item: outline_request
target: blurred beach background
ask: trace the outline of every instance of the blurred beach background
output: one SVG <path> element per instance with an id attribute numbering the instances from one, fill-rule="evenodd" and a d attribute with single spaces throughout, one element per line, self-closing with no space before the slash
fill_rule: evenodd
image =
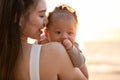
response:
<path id="1" fill-rule="evenodd" d="M 48 8 L 48 12 L 54 9 L 54 7 L 59 5 L 62 4 L 67 4 L 71 6 L 76 10 L 78 17 L 79 22 L 77 32 L 76 40 L 79 44 L 81 49 L 83 50 L 83 54 L 85 55 L 86 59 L 86 63 L 88 68 L 89 74 L 89 80 L 120 80 L 120 0 L 46 0 Z"/>
<path id="2" fill-rule="evenodd" d="M 59 5 L 62 4 L 67 4 L 71 6 L 76 10 L 78 17 L 79 22 L 77 32 L 76 40 L 79 44 L 81 49 L 83 50 L 83 54 L 85 55 L 86 59 L 86 63 L 88 68 L 89 76 L 89 80 L 120 80 L 120 40 L 120 0 L 46 0 L 47 4 L 48 12 L 54 9 L 54 7 Z"/>
<path id="3" fill-rule="evenodd" d="M 120 80 L 120 42 L 115 41 L 115 42 L 106 42 L 102 41 L 104 42 L 99 41 L 101 42 L 95 41 L 97 42 L 85 42 L 84 45 L 84 49 L 85 47 L 84 51 L 86 56 L 86 65 L 87 63 L 90 79 L 91 80 Z"/>

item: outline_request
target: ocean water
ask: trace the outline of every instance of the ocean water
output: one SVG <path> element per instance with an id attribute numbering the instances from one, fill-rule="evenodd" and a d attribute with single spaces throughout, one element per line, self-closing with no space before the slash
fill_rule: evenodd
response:
<path id="1" fill-rule="evenodd" d="M 120 80 L 120 42 L 118 41 L 116 42 L 84 42 L 84 51 L 83 51 L 86 58 L 86 63 L 88 68 L 89 74 L 89 80 Z"/>

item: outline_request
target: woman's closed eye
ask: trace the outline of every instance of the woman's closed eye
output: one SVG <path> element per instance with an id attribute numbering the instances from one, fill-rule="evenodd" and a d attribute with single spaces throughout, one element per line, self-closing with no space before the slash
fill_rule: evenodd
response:
<path id="1" fill-rule="evenodd" d="M 40 14 L 39 17 L 42 18 L 46 17 L 46 15 L 44 14 Z"/>
<path id="2" fill-rule="evenodd" d="M 38 16 L 41 18 L 42 18 L 46 17 L 43 15 Z"/>

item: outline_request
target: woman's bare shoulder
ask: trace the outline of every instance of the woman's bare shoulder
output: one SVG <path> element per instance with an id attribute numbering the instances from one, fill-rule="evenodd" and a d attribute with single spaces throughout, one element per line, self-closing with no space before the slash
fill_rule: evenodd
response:
<path id="1" fill-rule="evenodd" d="M 55 64 L 58 64 L 58 66 L 60 66 L 59 64 L 61 63 L 61 65 L 65 63 L 66 66 L 67 66 L 66 64 L 68 64 L 72 66 L 72 64 L 70 59 L 64 46 L 61 43 L 58 42 L 51 42 L 51 43 L 48 43 L 42 46 L 41 55 L 43 55 L 44 56 L 44 59 L 48 60 L 49 57 L 49 60 L 54 61 Z M 43 58 L 42 56 L 41 57 Z M 67 63 L 64 62 L 67 62 Z M 66 60 L 66 61 L 65 61 Z"/>
<path id="2" fill-rule="evenodd" d="M 65 60 L 65 59 L 70 61 L 69 57 L 68 56 L 66 49 L 64 47 L 61 43 L 58 42 L 50 42 L 50 43 L 45 44 L 42 46 L 42 50 L 41 50 L 41 56 L 43 58 L 44 57 L 44 59 L 48 60 L 49 59 L 50 61 L 53 61 L 55 64 L 61 63 L 62 64 L 63 62 L 62 60 Z M 61 59 L 63 59 L 61 60 Z M 59 65 L 58 65 L 59 66 Z"/>
<path id="3" fill-rule="evenodd" d="M 63 45 L 59 42 L 51 42 L 41 45 L 45 47 L 52 46 L 58 46 Z"/>
<path id="4" fill-rule="evenodd" d="M 41 80 L 57 80 L 57 78 L 59 71 L 62 67 L 61 67 L 63 64 L 63 60 L 67 59 L 63 57 L 65 57 L 65 55 L 68 59 L 67 54 L 67 53 L 64 47 L 61 43 L 56 42 L 52 42 L 50 43 L 49 43 L 42 45 L 41 54 L 41 56 L 40 65 L 41 63 L 40 67 L 41 71 L 40 69 L 41 73 L 40 71 L 41 75 Z M 56 79 L 53 78 L 57 77 L 56 78 Z"/>
<path id="5" fill-rule="evenodd" d="M 42 50 L 46 52 L 54 52 L 57 53 L 55 52 L 59 53 L 58 52 L 62 53 L 60 52 L 64 53 L 65 52 L 66 54 L 66 51 L 64 47 L 61 43 L 57 42 L 49 42 L 51 43 L 47 43 L 43 45 L 42 46 Z"/>

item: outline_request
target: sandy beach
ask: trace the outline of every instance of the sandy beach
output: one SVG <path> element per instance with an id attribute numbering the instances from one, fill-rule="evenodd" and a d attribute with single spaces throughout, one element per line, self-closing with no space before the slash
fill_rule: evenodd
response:
<path id="1" fill-rule="evenodd" d="M 119 59 L 120 55 L 120 42 L 85 42 L 84 45 L 84 51 L 86 58 L 86 63 L 88 67 L 89 75 L 89 80 L 120 80 L 120 57 Z"/>

